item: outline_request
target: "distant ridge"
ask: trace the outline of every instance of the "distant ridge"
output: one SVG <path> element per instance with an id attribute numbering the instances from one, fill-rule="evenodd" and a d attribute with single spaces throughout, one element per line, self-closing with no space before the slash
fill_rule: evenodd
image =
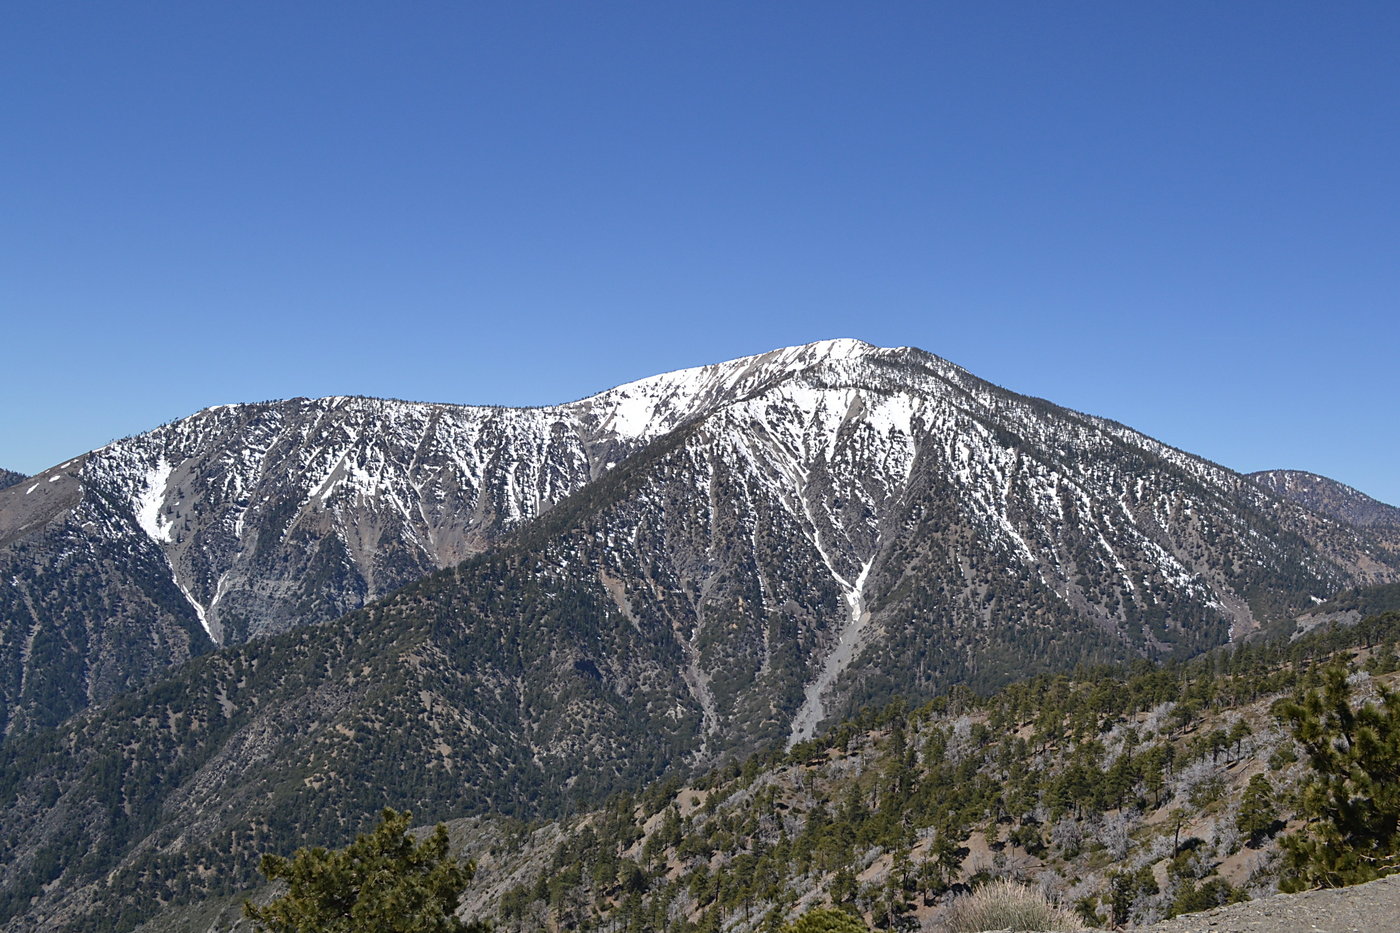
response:
<path id="1" fill-rule="evenodd" d="M 1400 508 L 1384 503 L 1338 481 L 1306 471 L 1281 469 L 1255 472 L 1248 475 L 1250 479 L 1270 490 L 1318 512 L 1360 527 L 1390 526 L 1400 528 Z"/>
<path id="2" fill-rule="evenodd" d="M 0 468 L 0 489 L 16 484 L 26 478 L 25 474 Z"/>

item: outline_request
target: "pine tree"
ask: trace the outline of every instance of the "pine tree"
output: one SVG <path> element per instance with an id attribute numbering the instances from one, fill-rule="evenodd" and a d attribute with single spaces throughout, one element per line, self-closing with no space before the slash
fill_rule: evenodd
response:
<path id="1" fill-rule="evenodd" d="M 1256 774 L 1250 780 L 1245 789 L 1235 821 L 1237 830 L 1247 838 L 1247 844 L 1252 848 L 1256 848 L 1269 836 L 1273 835 L 1282 824 L 1277 818 L 1277 806 L 1272 785 L 1264 774 Z"/>
<path id="2" fill-rule="evenodd" d="M 806 912 L 796 920 L 782 927 L 781 933 L 869 933 L 869 927 L 857 917 L 843 910 L 827 908 L 818 908 Z"/>
<path id="3" fill-rule="evenodd" d="M 1324 672 L 1322 691 L 1312 690 L 1278 708 L 1279 715 L 1291 724 L 1295 738 L 1306 752 L 1314 773 L 1302 789 L 1300 809 L 1311 821 L 1303 830 L 1284 839 L 1285 876 L 1280 888 L 1290 892 L 1315 886 L 1336 887 L 1367 881 L 1400 870 L 1400 693 L 1378 687 L 1378 700 L 1354 708 L 1346 668 L 1335 664 Z"/>
<path id="4" fill-rule="evenodd" d="M 460 862 L 449 854 L 446 828 L 441 825 L 420 844 L 407 834 L 412 814 L 385 808 L 373 833 L 361 834 L 345 849 L 330 851 L 320 847 L 298 849 L 290 859 L 270 854 L 262 857 L 260 868 L 269 880 L 287 882 L 288 893 L 261 907 L 245 901 L 243 911 L 258 929 L 272 933 L 483 933 L 485 926 L 457 919 L 455 912 L 460 895 L 473 876 L 474 864 Z"/>

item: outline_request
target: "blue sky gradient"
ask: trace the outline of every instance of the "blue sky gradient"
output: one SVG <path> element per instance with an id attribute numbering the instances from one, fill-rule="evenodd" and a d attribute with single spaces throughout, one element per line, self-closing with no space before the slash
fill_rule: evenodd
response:
<path id="1" fill-rule="evenodd" d="M 836 336 L 928 349 L 1006 387 L 1111 418 L 1240 470 L 1287 467 L 1315 470 L 1400 504 L 1396 358 L 1400 337 L 1400 6 L 1393 3 L 508 3 L 8 3 L 0 13 L 0 331 L 7 371 L 0 400 L 0 465 L 29 472 L 214 403 L 351 393 L 467 403 L 537 404 L 569 400 L 648 374 Z"/>

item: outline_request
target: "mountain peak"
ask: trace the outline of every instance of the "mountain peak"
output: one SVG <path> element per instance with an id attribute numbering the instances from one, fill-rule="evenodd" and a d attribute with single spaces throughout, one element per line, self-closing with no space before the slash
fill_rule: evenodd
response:
<path id="1" fill-rule="evenodd" d="M 780 354 L 799 354 L 804 356 L 837 359 L 845 359 L 882 349 L 866 342 L 855 338 L 833 338 L 773 351 Z"/>
<path id="2" fill-rule="evenodd" d="M 566 406 L 592 408 L 603 418 L 603 425 L 621 437 L 634 438 L 666 432 L 690 418 L 818 366 L 855 361 L 890 351 L 853 338 L 836 338 L 779 349 L 717 363 L 668 372 L 627 383 Z"/>
<path id="3" fill-rule="evenodd" d="M 778 349 L 717 364 L 722 367 L 747 366 L 762 366 L 771 370 L 802 370 L 816 364 L 846 362 L 895 352 L 891 349 L 880 347 L 855 338 L 833 338 Z"/>

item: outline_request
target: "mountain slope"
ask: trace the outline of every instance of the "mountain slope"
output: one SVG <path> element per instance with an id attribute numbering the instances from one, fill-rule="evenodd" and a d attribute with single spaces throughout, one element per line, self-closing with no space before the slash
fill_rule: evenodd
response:
<path id="1" fill-rule="evenodd" d="M 344 836 L 358 810 L 411 799 L 419 813 L 554 812 L 657 775 L 692 749 L 700 718 L 674 671 L 681 662 L 671 638 L 642 634 L 602 595 L 555 584 L 529 585 L 539 556 L 528 550 L 507 547 L 404 588 L 374 608 L 332 625 L 311 626 L 197 659 L 173 678 L 71 719 L 62 729 L 16 737 L 0 751 L 0 798 L 5 801 L 4 881 L 0 883 L 0 915 L 15 929 L 127 929 L 164 898 L 219 892 L 248 881 L 259 851 L 273 840 Z M 589 659 L 608 656 L 607 681 Z"/>
<path id="2" fill-rule="evenodd" d="M 20 473 L 4 469 L 0 469 L 0 489 L 2 489 L 15 484 L 26 478 L 25 474 Z"/>
<path id="3" fill-rule="evenodd" d="M 103 488 L 85 488 L 72 472 L 77 460 L 0 491 L 0 724 L 6 732 L 56 724 L 91 701 L 112 697 L 211 647 L 171 574 L 161 549 L 130 521 L 127 501 Z"/>
<path id="4" fill-rule="evenodd" d="M 687 787 L 670 783 L 616 798 L 602 809 L 502 839 L 472 823 L 458 828 L 466 852 L 483 862 L 466 902 L 467 915 L 491 918 L 500 930 L 577 929 L 759 930 L 823 903 L 845 903 L 880 929 L 934 929 L 940 911 L 967 881 L 1003 876 L 1047 889 L 1101 927 L 1141 923 L 1275 890 L 1280 877 L 1278 835 L 1299 825 L 1298 795 L 1309 774 L 1296 742 L 1271 711 L 1273 702 L 1323 682 L 1316 669 L 1333 657 L 1350 663 L 1358 702 L 1375 695 L 1373 683 L 1395 684 L 1400 614 L 1390 613 L 1349 629 L 1317 633 L 1300 642 L 1250 646 L 1170 668 L 1024 681 L 983 700 L 961 692 L 910 711 L 901 704 L 866 714 L 813 742 L 709 774 Z"/>
<path id="5" fill-rule="evenodd" d="M 866 713 L 809 743 L 713 770 L 685 786 L 673 780 L 614 797 L 602 808 L 533 826 L 502 819 L 468 818 L 448 824 L 455 848 L 480 866 L 462 906 L 465 916 L 490 920 L 498 930 L 763 930 L 818 903 L 843 901 L 882 929 L 938 929 L 939 914 L 967 881 L 1003 876 L 1044 888 L 1100 926 L 1142 922 L 1276 890 L 1280 834 L 1298 827 L 1299 789 L 1310 773 L 1289 731 L 1272 713 L 1273 702 L 1316 684 L 1329 656 L 1351 662 L 1356 699 L 1374 696 L 1374 684 L 1395 684 L 1400 612 L 1288 642 L 1256 643 L 1159 669 L 1109 670 L 1021 682 L 982 699 L 962 690 L 913 710 L 899 704 Z M 142 929 L 150 933 L 187 929 L 232 930 L 237 901 L 167 911 Z M 1278 911 L 1282 901 L 1258 900 L 1264 911 Z"/>
<path id="6" fill-rule="evenodd" d="M 438 405 L 355 398 L 308 399 L 217 407 L 71 460 L 0 494 L 0 579 L 12 581 L 0 590 L 0 729 L 6 732 L 57 722 L 89 702 L 103 701 L 158 671 L 211 647 L 339 616 L 434 569 L 454 565 L 593 480 L 626 455 L 706 409 L 790 372 L 858 350 L 854 341 L 838 341 L 645 379 L 575 403 L 539 409 Z M 65 574 L 82 578 L 57 584 L 48 570 L 66 560 Z"/>

